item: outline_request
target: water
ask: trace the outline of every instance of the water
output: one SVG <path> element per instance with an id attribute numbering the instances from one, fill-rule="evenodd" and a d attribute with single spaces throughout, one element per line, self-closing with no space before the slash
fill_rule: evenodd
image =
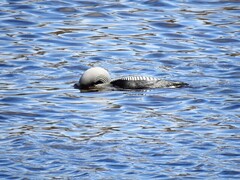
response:
<path id="1" fill-rule="evenodd" d="M 188 0 L 163 1 L 153 0 L 130 1 L 126 0 L 93 1 L 65 0 L 48 1 L 43 0 L 2 0 L 0 4 L 0 134 L 0 179 L 7 179 L 188 179 L 240 179 L 240 121 L 240 65 L 239 0 L 210 0 L 206 1 Z M 114 91 L 81 93 L 72 87 L 83 72 L 91 66 L 100 66 L 109 70 L 113 78 L 133 74 L 160 77 L 189 83 L 192 87 L 179 89 L 155 89 L 148 91 Z"/>

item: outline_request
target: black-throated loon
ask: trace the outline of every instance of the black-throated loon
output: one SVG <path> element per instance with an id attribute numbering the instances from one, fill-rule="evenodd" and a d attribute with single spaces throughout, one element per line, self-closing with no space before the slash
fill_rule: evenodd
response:
<path id="1" fill-rule="evenodd" d="M 112 80 L 111 79 L 109 74 L 108 71 L 103 68 L 99 67 L 92 67 L 84 72 L 81 77 L 78 83 L 74 84 L 74 87 L 78 89 L 85 90 L 95 90 L 95 91 L 103 89 L 123 89 L 121 90 L 128 89 L 139 89 L 160 88 L 178 88 L 183 87 L 189 85 L 186 83 L 182 82 L 178 82 L 168 81 L 160 79 L 154 77 L 138 76 L 128 76 Z"/>

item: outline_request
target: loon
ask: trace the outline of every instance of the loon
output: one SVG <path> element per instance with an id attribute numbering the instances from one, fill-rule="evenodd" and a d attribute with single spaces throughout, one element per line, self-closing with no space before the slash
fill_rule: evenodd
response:
<path id="1" fill-rule="evenodd" d="M 128 76 L 112 80 L 108 71 L 103 68 L 99 67 L 92 67 L 84 72 L 81 77 L 78 83 L 74 84 L 74 88 L 87 91 L 87 90 L 100 91 L 98 90 L 108 89 L 112 90 L 117 89 L 121 90 L 140 89 L 162 88 L 178 88 L 183 87 L 189 85 L 187 83 L 181 82 L 168 81 L 153 77 L 141 76 Z"/>

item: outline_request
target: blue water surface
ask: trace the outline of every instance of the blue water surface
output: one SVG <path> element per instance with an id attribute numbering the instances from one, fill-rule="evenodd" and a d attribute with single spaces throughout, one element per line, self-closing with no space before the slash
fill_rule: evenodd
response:
<path id="1" fill-rule="evenodd" d="M 240 2 L 236 0 L 171 0 L 109 0 L 105 1 L 87 0 L 1 0 L 0 6 L 0 179 L 160 179 L 240 179 L 240 28 Z M 105 67 L 111 74 L 112 78 L 129 75 L 145 75 L 186 82 L 191 87 L 176 89 L 156 89 L 145 91 L 110 91 L 82 93 L 72 87 L 87 68 L 96 66 Z"/>

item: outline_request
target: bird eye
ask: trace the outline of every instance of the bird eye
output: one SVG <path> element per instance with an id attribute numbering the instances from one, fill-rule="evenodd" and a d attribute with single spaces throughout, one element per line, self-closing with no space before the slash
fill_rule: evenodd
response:
<path id="1" fill-rule="evenodd" d="M 95 83 L 95 85 L 99 84 L 103 84 L 103 81 L 99 80 Z"/>

